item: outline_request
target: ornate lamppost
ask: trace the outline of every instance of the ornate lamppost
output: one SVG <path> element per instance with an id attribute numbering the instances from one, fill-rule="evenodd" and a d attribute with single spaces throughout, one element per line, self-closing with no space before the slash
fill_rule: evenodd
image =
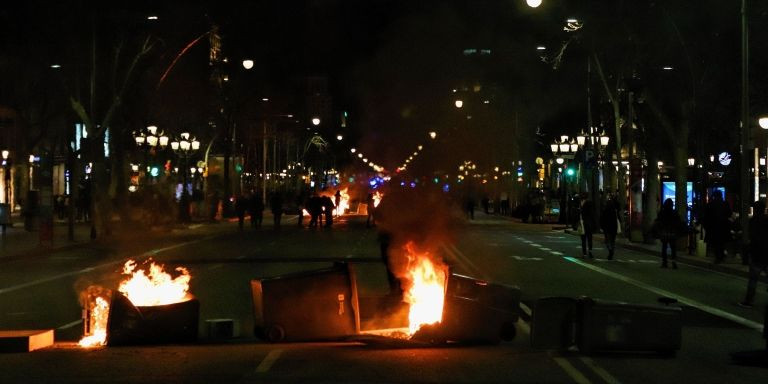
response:
<path id="1" fill-rule="evenodd" d="M 148 161 L 147 152 L 153 154 L 157 151 L 157 147 L 164 148 L 169 144 L 169 137 L 164 134 L 163 131 L 158 132 L 158 126 L 151 125 L 146 127 L 146 130 L 134 132 L 134 138 L 137 146 L 148 148 L 145 152 L 145 178 L 148 182 L 150 180 L 151 166 Z"/>
<path id="2" fill-rule="evenodd" d="M 589 186 L 590 193 L 593 201 L 597 204 L 596 200 L 597 184 L 594 178 L 599 175 L 602 170 L 600 166 L 603 159 L 604 152 L 609 143 L 610 139 L 606 134 L 595 127 L 590 127 L 587 133 L 582 131 L 576 138 L 578 146 L 583 151 L 584 163 L 586 168 L 590 171 Z"/>
<path id="3" fill-rule="evenodd" d="M 188 178 L 187 173 L 189 170 L 189 157 L 199 150 L 200 146 L 200 142 L 193 137 L 192 138 L 188 132 L 182 132 L 178 139 L 171 142 L 171 148 L 183 161 L 182 165 L 180 169 L 182 173 L 182 182 L 183 180 L 181 195 L 179 202 L 179 221 L 186 223 L 190 221 L 190 214 L 189 210 L 190 202 L 190 196 L 188 186 Z"/>
<path id="4" fill-rule="evenodd" d="M 550 144 L 550 148 L 556 159 L 557 164 L 564 164 L 565 171 L 559 173 L 561 189 L 560 204 L 561 215 L 559 221 L 562 223 L 569 223 L 570 210 L 571 208 L 569 204 L 570 200 L 570 193 L 568 185 L 567 178 L 574 176 L 575 172 L 568 163 L 569 160 L 574 159 L 575 155 L 578 150 L 578 144 L 571 139 L 566 135 L 561 135 L 559 140 Z"/>

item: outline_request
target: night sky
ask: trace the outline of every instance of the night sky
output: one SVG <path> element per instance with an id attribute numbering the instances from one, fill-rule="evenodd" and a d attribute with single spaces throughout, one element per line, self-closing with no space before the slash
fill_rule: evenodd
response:
<path id="1" fill-rule="evenodd" d="M 266 96 L 282 92 L 295 77 L 327 75 L 335 111 L 351 111 L 350 136 L 359 140 L 356 146 L 389 170 L 397 166 L 420 144 L 428 144 L 417 164 L 425 170 L 452 170 L 459 159 L 474 160 L 487 166 L 503 165 L 538 154 L 534 134 L 538 127 L 548 140 L 563 133 L 574 135 L 587 126 L 586 88 L 590 84 L 594 124 L 610 124 L 605 95 L 595 75 L 587 78 L 587 58 L 592 51 L 600 53 L 611 81 L 619 75 L 633 79 L 627 86 L 653 86 L 662 94 L 665 86 L 684 84 L 693 76 L 705 119 L 726 127 L 738 120 L 739 33 L 738 2 L 702 1 L 693 9 L 689 1 L 652 2 L 546 1 L 537 9 L 528 8 L 523 0 L 425 1 L 374 0 L 232 1 L 137 1 L 122 3 L 81 1 L 49 2 L 32 0 L 7 6 L 0 12 L 4 63 L 16 52 L 43 66 L 51 62 L 74 63 L 82 69 L 68 72 L 67 76 L 83 76 L 85 64 L 73 52 L 86 52 L 90 15 L 97 15 L 100 44 L 149 31 L 162 39 L 154 63 L 145 69 L 147 79 L 162 72 L 184 45 L 207 31 L 214 22 L 221 27 L 224 53 L 235 64 L 248 57 L 257 62 L 248 79 L 251 89 Z M 177 96 L 206 92 L 206 44 L 200 44 L 181 59 L 169 78 L 165 96 L 155 96 L 154 110 L 166 108 L 194 121 L 195 113 L 176 111 L 197 101 Z M 766 55 L 756 47 L 766 45 L 766 2 L 752 2 L 752 48 L 753 110 L 768 102 L 766 95 Z M 553 56 L 564 42 L 573 37 L 561 29 L 569 16 L 585 20 L 583 36 L 570 44 L 557 69 L 541 60 L 537 45 L 547 45 L 546 55 Z M 453 107 L 454 89 L 468 101 L 462 111 Z M 464 55 L 466 49 L 490 50 L 491 55 Z M 675 66 L 674 79 L 659 70 L 664 65 Z M 437 131 L 440 139 L 430 143 L 426 132 Z M 158 21 L 148 22 L 144 15 L 158 14 Z M 630 60 L 640 70 L 627 71 Z"/>

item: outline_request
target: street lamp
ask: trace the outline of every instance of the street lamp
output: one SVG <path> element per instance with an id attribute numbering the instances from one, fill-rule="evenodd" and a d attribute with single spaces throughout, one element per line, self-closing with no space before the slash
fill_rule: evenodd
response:
<path id="1" fill-rule="evenodd" d="M 5 185 L 4 192 L 4 200 L 5 204 L 8 204 L 9 212 L 12 210 L 12 206 L 10 202 L 10 181 L 11 179 L 9 170 L 10 170 L 10 150 L 2 150 L 2 162 L 4 178 L 4 187 Z"/>
<path id="2" fill-rule="evenodd" d="M 542 4 L 542 0 L 526 0 L 527 5 L 532 8 L 536 8 L 538 7 Z"/>
<path id="3" fill-rule="evenodd" d="M 146 168 L 145 175 L 146 179 L 149 180 L 151 167 L 147 160 L 147 152 L 155 153 L 157 147 L 164 148 L 169 144 L 169 138 L 162 130 L 158 132 L 158 127 L 154 125 L 148 125 L 145 130 L 134 132 L 134 139 L 138 147 L 146 146 L 147 150 L 145 153 L 145 164 Z"/>
<path id="4" fill-rule="evenodd" d="M 605 133 L 600 131 L 595 127 L 590 127 L 586 134 L 583 130 L 576 138 L 579 148 L 584 149 L 584 159 L 585 165 L 588 169 L 592 169 L 593 159 L 598 168 L 598 175 L 601 170 L 600 165 L 604 151 L 610 142 L 610 138 Z M 592 200 L 595 201 L 596 193 L 595 172 L 590 170 L 591 176 L 589 181 L 590 185 L 590 191 L 592 195 Z"/>
<path id="5" fill-rule="evenodd" d="M 182 132 L 178 139 L 170 143 L 172 149 L 183 161 L 181 169 L 183 180 L 181 195 L 179 202 L 179 218 L 181 222 L 190 222 L 190 216 L 189 207 L 190 199 L 188 187 L 188 180 L 187 173 L 189 169 L 188 161 L 189 157 L 197 151 L 200 147 L 200 142 L 193 137 L 192 138 L 188 132 Z"/>

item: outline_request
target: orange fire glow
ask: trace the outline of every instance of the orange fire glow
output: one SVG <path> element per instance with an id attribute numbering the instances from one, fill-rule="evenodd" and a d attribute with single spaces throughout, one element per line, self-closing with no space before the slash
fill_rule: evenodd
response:
<path id="1" fill-rule="evenodd" d="M 405 301 L 410 304 L 409 315 L 409 334 L 412 335 L 418 331 L 421 326 L 441 322 L 443 309 L 448 271 L 448 266 L 432 257 L 430 253 L 416 251 L 414 243 L 408 242 L 405 247 L 408 258 L 408 264 L 404 297 Z"/>
<path id="2" fill-rule="evenodd" d="M 335 215 L 338 216 L 343 214 L 347 211 L 349 207 L 350 197 L 348 193 L 348 188 L 340 189 L 340 200 L 338 204 L 335 209 Z"/>
<path id="3" fill-rule="evenodd" d="M 179 275 L 174 278 L 163 270 L 163 266 L 151 261 L 148 272 L 143 269 L 137 267 L 137 262 L 130 260 L 124 264 L 122 273 L 129 277 L 120 282 L 118 290 L 136 306 L 151 306 L 164 305 L 186 301 L 190 299 L 188 292 L 191 277 L 188 271 L 182 267 L 175 268 Z M 88 322 L 85 327 L 86 331 L 84 337 L 78 342 L 81 347 L 93 347 L 105 345 L 106 341 L 110 301 L 103 295 L 90 295 L 85 305 L 88 314 L 84 320 Z"/>
<path id="4" fill-rule="evenodd" d="M 175 268 L 181 274 L 175 278 L 163 271 L 163 266 L 151 262 L 148 275 L 144 269 L 136 269 L 136 261 L 130 260 L 124 265 L 123 274 L 131 276 L 130 278 L 121 282 L 118 289 L 122 293 L 136 306 L 152 306 L 163 305 L 185 301 L 189 299 L 188 295 L 190 276 L 188 271 L 182 267 Z"/>
<path id="5" fill-rule="evenodd" d="M 379 203 L 380 203 L 383 196 L 380 191 L 376 191 L 373 195 L 374 207 L 378 207 Z"/>

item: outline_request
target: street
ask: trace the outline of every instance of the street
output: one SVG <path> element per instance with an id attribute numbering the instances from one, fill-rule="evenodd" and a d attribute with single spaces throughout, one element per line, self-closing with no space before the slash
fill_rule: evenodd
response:
<path id="1" fill-rule="evenodd" d="M 56 329 L 56 346 L 28 353 L 0 354 L 0 383 L 147 383 L 152 382 L 183 383 L 662 383 L 685 381 L 699 383 L 768 383 L 768 369 L 733 365 L 729 353 L 765 348 L 762 332 L 763 310 L 768 299 L 764 284 L 759 284 L 755 307 L 747 310 L 734 304 L 743 297 L 747 279 L 682 263 L 677 270 L 660 268 L 657 255 L 619 247 L 614 261 L 608 261 L 600 240 L 595 242 L 595 259 L 581 259 L 579 238 L 549 224 L 524 224 L 512 219 L 479 213 L 477 219 L 463 224 L 454 242 L 441 244 L 441 254 L 456 272 L 493 282 L 515 285 L 522 289 L 522 315 L 515 340 L 497 345 L 437 345 L 429 347 L 359 341 L 318 343 L 267 343 L 256 338 L 249 280 L 326 267 L 337 261 L 349 261 L 356 270 L 360 298 L 382 296 L 387 293 L 386 272 L 379 256 L 376 228 L 365 228 L 365 216 L 343 215 L 331 229 L 298 228 L 295 216 L 285 218 L 281 230 L 274 230 L 269 222 L 263 228 L 238 231 L 236 223 L 200 224 L 141 241 L 129 236 L 125 241 L 66 249 L 31 258 L 0 260 L 0 329 Z M 119 272 L 125 260 L 150 258 L 170 266 L 185 266 L 192 276 L 190 292 L 200 301 L 200 341 L 191 345 L 159 345 L 82 349 L 74 343 L 82 336 L 81 309 L 77 295 L 91 283 L 114 288 L 120 279 Z M 682 347 L 674 357 L 638 353 L 585 355 L 575 351 L 543 351 L 530 347 L 530 315 L 537 299 L 550 296 L 588 297 L 642 304 L 657 304 L 658 297 L 674 297 L 683 310 Z M 234 319 L 239 325 L 241 336 L 225 340 L 209 339 L 205 325 L 207 319 Z"/>

